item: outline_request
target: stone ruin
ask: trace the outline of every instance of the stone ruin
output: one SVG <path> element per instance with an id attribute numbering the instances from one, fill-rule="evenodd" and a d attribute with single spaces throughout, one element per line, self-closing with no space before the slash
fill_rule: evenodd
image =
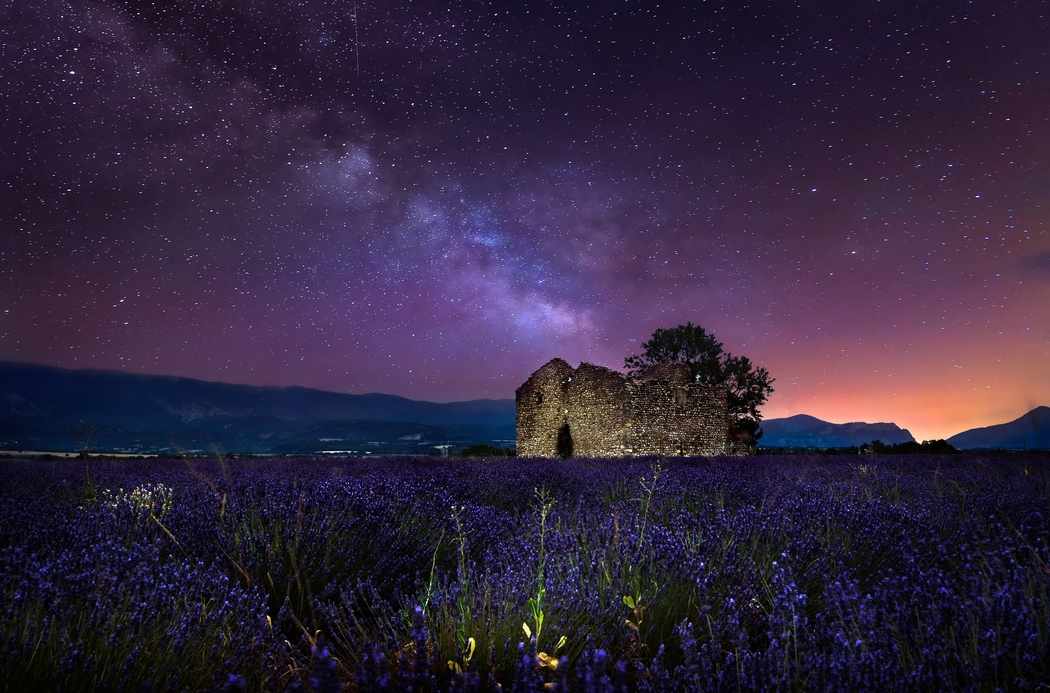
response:
<path id="1" fill-rule="evenodd" d="M 524 457 L 622 457 L 650 455 L 710 456 L 732 454 L 734 447 L 728 436 L 728 416 L 725 390 L 693 381 L 688 365 L 670 362 L 659 364 L 634 377 L 606 368 L 583 362 L 575 370 L 564 360 L 555 358 L 537 370 L 516 390 L 516 421 L 517 455 Z"/>

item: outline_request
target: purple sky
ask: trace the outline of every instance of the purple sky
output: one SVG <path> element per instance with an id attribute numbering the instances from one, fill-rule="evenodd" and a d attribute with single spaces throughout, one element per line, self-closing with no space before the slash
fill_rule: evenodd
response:
<path id="1" fill-rule="evenodd" d="M 691 321 L 712 330 L 730 352 L 749 356 L 778 379 L 765 417 L 807 413 L 832 421 L 894 421 L 924 439 L 1011 419 L 1050 399 L 1050 12 L 1044 2 L 556 3 L 363 1 L 329 2 L 165 1 L 5 2 L 0 10 L 0 358 L 258 384 L 302 385 L 358 393 L 378 391 L 440 401 L 509 396 L 531 372 L 554 356 L 618 367 L 656 329 Z"/>

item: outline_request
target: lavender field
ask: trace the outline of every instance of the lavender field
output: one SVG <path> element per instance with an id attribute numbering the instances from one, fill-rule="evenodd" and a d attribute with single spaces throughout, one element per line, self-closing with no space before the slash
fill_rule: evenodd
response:
<path id="1" fill-rule="evenodd" d="M 342 690 L 815 691 L 1046 690 L 1050 666 L 1050 458 L 1036 456 L 868 456 L 606 461 L 337 459 L 85 462 L 2 462 L 0 494 L 0 688 L 11 691 Z"/>

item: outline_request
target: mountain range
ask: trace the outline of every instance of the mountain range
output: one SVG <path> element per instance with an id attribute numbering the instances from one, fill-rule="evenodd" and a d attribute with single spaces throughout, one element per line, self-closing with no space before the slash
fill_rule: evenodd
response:
<path id="1" fill-rule="evenodd" d="M 80 421 L 98 429 L 91 449 L 108 452 L 213 454 L 236 453 L 280 453 L 433 454 L 441 444 L 459 448 L 478 443 L 511 448 L 515 438 L 515 402 L 511 399 L 435 403 L 376 393 L 356 395 L 298 387 L 263 387 L 202 381 L 188 378 L 96 370 L 71 370 L 39 365 L 0 361 L 0 450 L 75 451 L 74 433 Z M 804 414 L 762 421 L 761 448 L 841 448 L 878 440 L 888 445 L 915 440 L 909 431 L 891 423 L 831 423 Z M 1013 422 L 966 431 L 947 439 L 956 448 L 1050 449 L 1050 407 L 1038 407 Z"/>
<path id="2" fill-rule="evenodd" d="M 760 447 L 795 448 L 826 448 L 845 447 L 867 443 L 878 440 L 885 444 L 893 444 L 914 441 L 912 434 L 906 429 L 902 429 L 893 423 L 868 423 L 856 422 L 840 424 L 830 423 L 805 414 L 801 414 L 784 418 L 766 420 L 762 422 L 763 435 L 759 440 Z"/>
<path id="3" fill-rule="evenodd" d="M 134 374 L 118 371 L 70 370 L 32 364 L 0 362 L 0 450 L 75 450 L 72 434 L 81 420 L 99 430 L 92 449 L 127 453 L 310 453 L 322 451 L 367 453 L 432 454 L 436 445 L 463 446 L 480 442 L 499 447 L 512 446 L 515 436 L 514 400 L 478 400 L 448 403 L 423 402 L 386 394 L 346 394 L 299 387 L 262 387 L 211 382 L 179 377 Z"/>
<path id="4" fill-rule="evenodd" d="M 1009 449 L 1050 449 L 1050 407 L 1039 406 L 1011 422 L 980 428 L 972 429 L 955 435 L 947 439 L 948 443 L 960 449 L 988 448 Z"/>

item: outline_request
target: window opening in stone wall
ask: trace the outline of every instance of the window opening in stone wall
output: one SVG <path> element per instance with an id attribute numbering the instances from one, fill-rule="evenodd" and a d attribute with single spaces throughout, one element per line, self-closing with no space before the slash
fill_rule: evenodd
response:
<path id="1" fill-rule="evenodd" d="M 564 459 L 572 457 L 573 453 L 573 441 L 569 425 L 566 421 L 558 430 L 556 449 L 558 456 Z"/>
<path id="2" fill-rule="evenodd" d="M 538 405 L 542 405 L 543 401 L 543 394 L 541 393 L 537 393 L 536 396 L 536 404 Z"/>
<path id="3" fill-rule="evenodd" d="M 687 392 L 683 389 L 679 389 L 675 391 L 675 403 L 677 407 L 684 409 L 687 404 Z"/>

